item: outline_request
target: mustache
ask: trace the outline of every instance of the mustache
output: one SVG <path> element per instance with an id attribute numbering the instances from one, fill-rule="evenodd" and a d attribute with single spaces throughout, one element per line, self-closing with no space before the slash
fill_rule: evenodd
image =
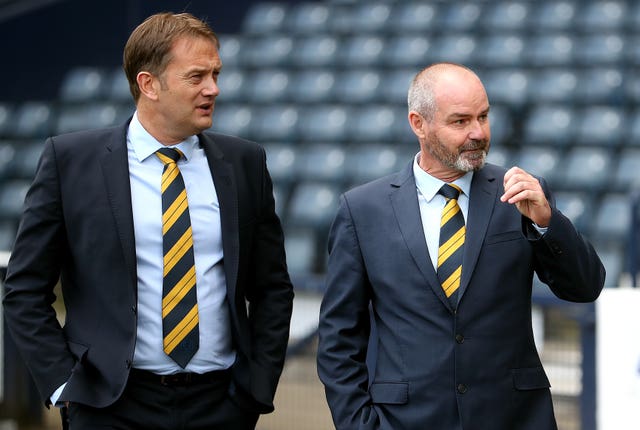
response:
<path id="1" fill-rule="evenodd" d="M 473 140 L 468 143 L 464 144 L 463 146 L 459 147 L 459 152 L 468 151 L 482 150 L 486 150 L 488 147 L 488 141 L 486 140 Z"/>

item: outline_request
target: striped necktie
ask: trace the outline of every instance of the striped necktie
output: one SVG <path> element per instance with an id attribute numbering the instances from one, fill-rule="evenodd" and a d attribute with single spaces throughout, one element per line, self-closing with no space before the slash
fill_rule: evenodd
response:
<path id="1" fill-rule="evenodd" d="M 457 291 L 460 285 L 460 281 L 462 270 L 463 247 L 465 239 L 465 225 L 464 218 L 457 201 L 460 193 L 461 189 L 455 185 L 449 184 L 444 184 L 438 192 L 445 197 L 446 203 L 442 213 L 440 228 L 440 233 L 437 268 L 437 274 L 445 294 L 455 308 L 457 304 Z"/>
<path id="2" fill-rule="evenodd" d="M 162 202 L 163 262 L 163 289 L 162 310 L 163 332 L 163 349 L 177 364 L 184 368 L 198 349 L 199 345 L 199 322 L 196 289 L 196 281 L 192 232 L 185 186 L 176 162 L 184 155 L 179 150 L 170 148 L 162 148 L 155 153 L 164 165 L 161 182 Z"/>

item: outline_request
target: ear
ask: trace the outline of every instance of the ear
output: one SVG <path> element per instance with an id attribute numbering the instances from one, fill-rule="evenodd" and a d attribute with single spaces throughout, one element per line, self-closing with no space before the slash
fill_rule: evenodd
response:
<path id="1" fill-rule="evenodd" d="M 426 125 L 426 120 L 421 115 L 414 111 L 410 111 L 408 115 L 408 120 L 411 127 L 414 133 L 419 139 L 423 139 L 426 137 L 426 133 L 424 129 L 425 123 Z"/>
<path id="2" fill-rule="evenodd" d="M 157 85 L 158 81 L 152 74 L 148 72 L 142 71 L 137 74 L 136 79 L 138 85 L 142 95 L 150 99 L 155 100 L 157 99 Z"/>

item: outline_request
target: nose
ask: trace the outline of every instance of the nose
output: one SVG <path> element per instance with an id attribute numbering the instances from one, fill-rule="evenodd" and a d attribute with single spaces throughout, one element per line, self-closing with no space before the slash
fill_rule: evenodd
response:
<path id="1" fill-rule="evenodd" d="M 220 90 L 216 81 L 213 77 L 209 77 L 207 80 L 206 84 L 203 91 L 205 95 L 210 96 L 218 96 L 220 92 Z"/>
<path id="2" fill-rule="evenodd" d="M 488 120 L 482 121 L 476 120 L 471 122 L 471 128 L 469 132 L 469 138 L 473 140 L 486 140 L 490 133 L 489 124 Z"/>

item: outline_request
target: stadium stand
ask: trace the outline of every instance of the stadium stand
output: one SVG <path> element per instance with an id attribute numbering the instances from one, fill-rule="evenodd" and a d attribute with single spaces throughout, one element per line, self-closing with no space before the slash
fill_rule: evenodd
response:
<path id="1" fill-rule="evenodd" d="M 333 1 L 256 2 L 247 12 L 240 32 L 221 34 L 221 57 L 225 66 L 219 82 L 221 90 L 214 113 L 214 131 L 247 137 L 265 145 L 276 194 L 277 209 L 284 222 L 290 266 L 298 288 L 304 290 L 306 275 L 323 276 L 326 236 L 340 193 L 352 186 L 395 171 L 419 150 L 406 118 L 406 93 L 410 80 L 423 66 L 436 61 L 462 62 L 474 68 L 484 80 L 492 106 L 490 115 L 493 135 L 490 161 L 507 166 L 516 164 L 546 178 L 557 193 L 557 204 L 601 252 L 608 272 L 606 287 L 619 286 L 627 269 L 625 252 L 631 217 L 629 193 L 640 186 L 640 78 L 635 69 L 640 63 L 640 3 L 622 0 L 420 1 Z M 0 101 L 0 246 L 10 247 L 23 197 L 43 140 L 49 135 L 82 128 L 107 126 L 125 120 L 133 111 L 127 83 L 118 65 L 105 69 L 89 64 L 67 70 L 55 100 Z"/>

